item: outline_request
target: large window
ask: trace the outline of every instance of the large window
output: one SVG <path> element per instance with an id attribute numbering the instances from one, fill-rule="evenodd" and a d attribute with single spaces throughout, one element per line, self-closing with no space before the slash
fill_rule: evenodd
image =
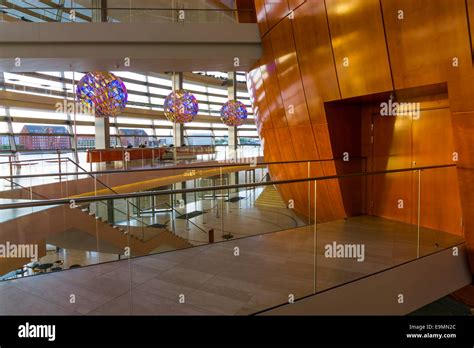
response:
<path id="1" fill-rule="evenodd" d="M 187 145 L 213 145 L 213 136 L 211 131 L 209 130 L 186 130 L 185 133 L 185 138 L 187 141 Z"/>
<path id="2" fill-rule="evenodd" d="M 37 153 L 60 150 L 64 152 L 72 152 L 76 146 L 78 151 L 82 152 L 95 147 L 95 136 L 94 117 L 69 110 L 64 106 L 74 100 L 74 88 L 85 74 L 78 72 L 37 72 L 35 73 L 0 73 L 0 89 L 17 93 L 20 100 L 26 94 L 63 100 L 62 105 L 55 105 L 55 110 L 47 109 L 38 102 L 38 107 L 21 107 L 0 105 L 0 152 Z M 149 146 L 173 145 L 172 123 L 162 118 L 156 118 L 156 111 L 162 111 L 165 98 L 171 91 L 171 74 L 137 73 L 117 71 L 113 74 L 121 77 L 127 87 L 130 113 L 110 119 L 111 147 L 138 146 L 145 143 Z M 228 128 L 220 121 L 220 109 L 227 100 L 226 73 L 212 72 L 203 77 L 198 74 L 185 74 L 184 87 L 192 92 L 199 101 L 199 115 L 206 116 L 206 122 L 195 121 L 184 125 L 186 145 L 228 145 Z M 255 125 L 244 125 L 238 128 L 239 145 L 257 146 L 259 142 Z M 250 120 L 253 116 L 249 95 L 241 84 L 237 93 L 237 98 L 247 106 Z M 245 75 L 237 74 L 238 81 L 245 82 Z M 142 110 L 151 110 L 155 115 L 147 118 L 147 113 Z M 86 158 L 82 154 L 78 158 Z"/>
<path id="3" fill-rule="evenodd" d="M 152 136 L 152 129 L 128 128 L 120 128 L 119 131 L 120 144 L 124 147 L 138 147 L 141 145 L 145 145 L 147 146 L 154 145 L 154 139 Z"/>
<path id="4" fill-rule="evenodd" d="M 69 134 L 65 126 L 42 124 L 28 124 L 13 122 L 13 128 L 15 135 L 14 137 L 17 150 L 21 151 L 24 150 L 32 151 L 39 150 L 66 150 L 71 148 L 70 139 Z"/>
<path id="5" fill-rule="evenodd" d="M 11 148 L 10 144 L 10 140 L 8 136 L 2 135 L 0 137 L 0 150 L 10 150 Z"/>

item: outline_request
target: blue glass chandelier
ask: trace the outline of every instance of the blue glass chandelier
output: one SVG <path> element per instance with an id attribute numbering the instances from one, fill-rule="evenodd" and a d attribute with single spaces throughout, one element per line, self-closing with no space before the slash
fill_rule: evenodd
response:
<path id="1" fill-rule="evenodd" d="M 109 72 L 90 72 L 85 74 L 78 84 L 76 90 L 76 96 L 78 101 L 87 107 L 95 110 L 95 117 L 113 117 L 119 115 L 126 107 L 128 95 L 127 90 L 123 82 L 120 78 Z"/>
<path id="2" fill-rule="evenodd" d="M 183 89 L 171 92 L 166 98 L 164 104 L 164 113 L 168 120 L 172 122 L 181 124 L 190 122 L 194 119 L 197 114 L 199 110 L 199 106 L 197 101 L 193 94 Z"/>
<path id="3" fill-rule="evenodd" d="M 228 126 L 238 126 L 242 125 L 245 119 L 247 118 L 248 114 L 247 110 L 245 106 L 242 102 L 234 100 L 230 100 L 223 105 L 221 109 L 221 118 L 222 122 Z"/>

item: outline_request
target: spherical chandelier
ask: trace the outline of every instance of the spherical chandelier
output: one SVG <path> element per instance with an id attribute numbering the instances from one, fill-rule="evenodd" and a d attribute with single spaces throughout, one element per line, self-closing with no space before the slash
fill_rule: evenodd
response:
<path id="1" fill-rule="evenodd" d="M 223 105 L 221 109 L 221 118 L 222 122 L 228 126 L 241 126 L 248 115 L 247 110 L 245 106 L 242 102 L 234 100 L 230 100 Z"/>
<path id="2" fill-rule="evenodd" d="M 87 107 L 95 110 L 95 117 L 111 117 L 118 116 L 124 109 L 126 107 L 128 95 L 127 90 L 123 82 L 120 78 L 109 72 L 90 72 L 85 74 L 79 82 L 76 89 L 76 96 L 78 101 Z"/>
<path id="3" fill-rule="evenodd" d="M 164 113 L 168 120 L 172 122 L 181 124 L 191 122 L 197 114 L 199 110 L 199 106 L 197 101 L 193 94 L 183 89 L 182 89 L 171 92 L 166 98 L 164 104 Z"/>

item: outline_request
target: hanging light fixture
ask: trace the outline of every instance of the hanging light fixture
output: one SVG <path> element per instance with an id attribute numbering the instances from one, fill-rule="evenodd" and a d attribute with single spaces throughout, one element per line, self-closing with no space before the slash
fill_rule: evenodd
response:
<path id="1" fill-rule="evenodd" d="M 245 119 L 247 118 L 248 114 L 246 107 L 242 102 L 235 100 L 230 100 L 223 105 L 221 109 L 221 118 L 222 122 L 228 126 L 238 126 L 242 125 Z"/>
<path id="2" fill-rule="evenodd" d="M 172 92 L 166 97 L 164 104 L 164 113 L 168 120 L 172 122 L 181 124 L 186 123 L 193 121 L 199 110 L 198 102 L 194 95 L 184 89 L 180 89 Z"/>
<path id="3" fill-rule="evenodd" d="M 83 76 L 77 85 L 76 92 L 76 97 L 78 101 L 88 108 L 90 108 L 95 111 L 95 117 L 114 117 L 119 115 L 126 107 L 128 95 L 127 90 L 123 82 L 120 78 L 109 72 L 89 72 Z"/>

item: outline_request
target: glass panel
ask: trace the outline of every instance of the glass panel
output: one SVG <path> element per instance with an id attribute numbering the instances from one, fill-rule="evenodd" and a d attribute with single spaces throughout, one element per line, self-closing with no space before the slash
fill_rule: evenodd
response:
<path id="1" fill-rule="evenodd" d="M 29 275 L 46 273 L 100 263 L 106 264 L 83 271 L 77 270 L 77 280 L 89 290 L 93 289 L 93 282 L 110 282 L 123 292 L 109 299 L 115 304 L 130 300 L 129 286 L 134 285 L 133 301 L 138 301 L 137 313 L 165 314 L 177 293 L 186 295 L 186 304 L 200 313 L 217 314 L 251 314 L 263 309 L 288 302 L 400 264 L 461 242 L 461 227 L 456 225 L 452 215 L 460 207 L 451 207 L 447 213 L 443 201 L 449 193 L 439 197 L 438 189 L 457 174 L 455 168 L 425 170 L 313 180 L 324 175 L 358 173 L 366 166 L 364 160 L 355 161 L 312 161 L 296 164 L 270 164 L 274 180 L 314 178 L 303 182 L 264 185 L 268 178 L 266 168 L 245 165 L 202 168 L 163 169 L 139 173 L 128 172 L 141 187 L 133 197 L 76 202 L 38 207 L 0 208 L 0 245 L 6 242 L 31 244 L 38 249 L 38 264 L 22 258 L 15 259 L 11 267 L 3 270 L 2 279 L 12 279 Z M 109 187 L 122 185 L 127 179 L 121 172 L 95 178 L 88 176 L 88 187 L 94 195 L 115 193 Z M 30 179 L 24 178 L 18 200 L 2 199 L 0 205 L 12 202 L 29 202 L 37 192 Z M 99 313 L 108 313 L 113 309 L 129 311 L 128 305 L 113 306 L 104 300 L 95 307 Z M 162 289 L 165 295 L 147 308 L 141 307 L 139 296 L 156 296 Z M 63 196 L 74 190 L 72 180 L 61 186 Z M 160 179 L 182 175 L 183 181 L 172 184 Z M 262 185 L 233 188 L 220 186 L 256 183 Z M 71 168 L 60 162 L 62 170 L 72 172 Z M 66 275 L 58 272 L 58 279 L 68 281 Z M 190 190 L 171 194 L 168 189 Z M 72 156 L 61 153 L 57 161 Z M 342 197 L 341 201 L 330 200 L 333 195 Z M 34 173 L 34 167 L 25 168 L 26 173 Z M 42 227 L 31 232 L 32 224 Z M 196 191 L 206 186 L 211 187 L 205 191 Z M 106 263 L 121 259 L 120 263 Z"/>
<path id="2" fill-rule="evenodd" d="M 27 150 L 63 150 L 71 148 L 70 140 L 70 136 L 65 136 L 53 135 L 50 133 L 40 133 L 36 135 L 29 135 L 31 134 L 15 136 L 16 147 L 18 151 Z M 50 127 L 47 128 L 51 129 Z"/>
<path id="3" fill-rule="evenodd" d="M 419 224 L 419 248 L 418 252 L 420 257 L 451 247 L 463 242 L 463 223 L 461 207 L 459 199 L 459 191 L 456 167 L 451 167 L 413 171 L 414 191 L 416 195 L 418 204 L 413 210 L 417 212 L 415 217 Z"/>

